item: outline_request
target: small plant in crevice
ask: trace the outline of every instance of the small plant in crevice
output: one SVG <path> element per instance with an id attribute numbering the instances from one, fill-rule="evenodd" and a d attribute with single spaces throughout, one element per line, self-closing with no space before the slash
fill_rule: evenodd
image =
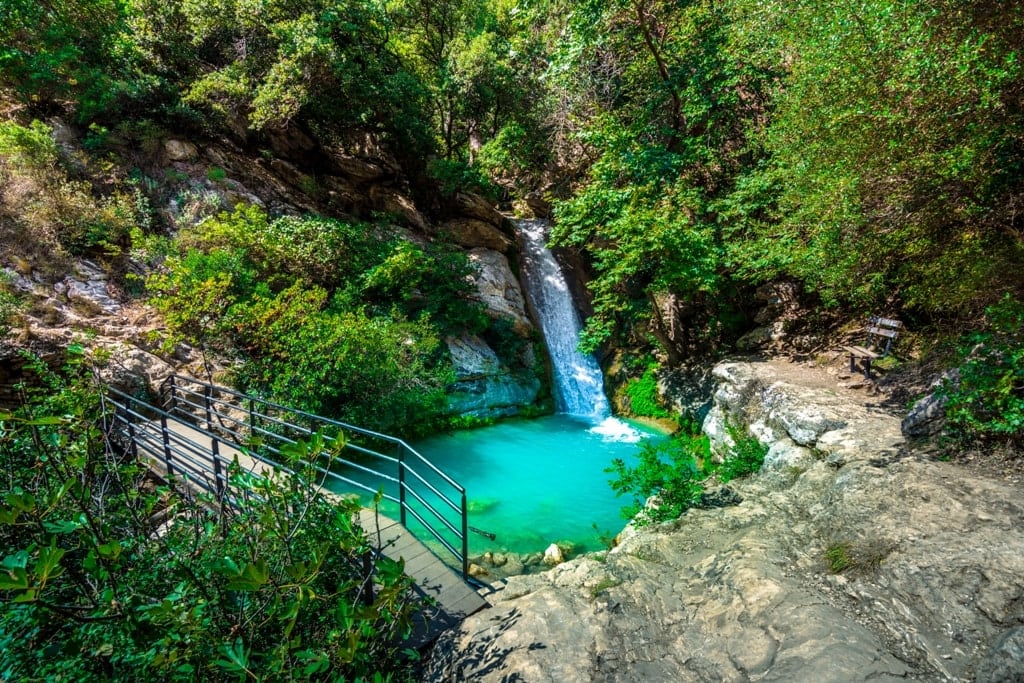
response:
<path id="1" fill-rule="evenodd" d="M 836 574 L 845 572 L 854 573 L 867 573 L 875 570 L 895 548 L 895 544 L 883 539 L 863 539 L 855 542 L 847 541 L 835 541 L 829 544 L 823 553 L 823 559 L 829 573 Z"/>
<path id="2" fill-rule="evenodd" d="M 660 418 L 666 418 L 670 416 L 669 412 L 659 403 L 658 397 L 657 366 L 649 365 L 641 377 L 630 380 L 625 389 L 632 413 L 637 416 Z"/>
<path id="3" fill-rule="evenodd" d="M 615 577 L 606 577 L 589 589 L 589 594 L 591 599 L 596 599 L 600 594 L 608 589 L 621 585 L 624 582 L 620 579 Z"/>
<path id="4" fill-rule="evenodd" d="M 754 437 L 743 434 L 738 427 L 727 425 L 727 431 L 734 444 L 730 450 L 729 456 L 718 466 L 716 472 L 720 483 L 725 483 L 759 471 L 769 448 Z"/>
<path id="5" fill-rule="evenodd" d="M 847 542 L 839 542 L 831 544 L 827 547 L 824 553 L 824 558 L 830 573 L 837 574 L 842 572 L 851 566 L 852 562 L 850 555 L 850 544 Z"/>

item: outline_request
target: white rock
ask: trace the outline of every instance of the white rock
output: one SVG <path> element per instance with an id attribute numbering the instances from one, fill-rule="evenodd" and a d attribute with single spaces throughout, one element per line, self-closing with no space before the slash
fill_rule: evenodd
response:
<path id="1" fill-rule="evenodd" d="M 561 564 L 565 561 L 564 557 L 560 548 L 557 544 L 553 543 L 544 551 L 543 559 L 543 563 L 550 566 L 553 566 Z"/>

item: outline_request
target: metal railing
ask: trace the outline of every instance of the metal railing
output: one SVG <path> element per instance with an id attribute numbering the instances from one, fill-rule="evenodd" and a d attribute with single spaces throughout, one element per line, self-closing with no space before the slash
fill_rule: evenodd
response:
<path id="1" fill-rule="evenodd" d="M 322 451 L 311 458 L 324 488 L 337 493 L 366 492 L 397 505 L 400 524 L 425 541 L 431 539 L 454 556 L 464 579 L 468 579 L 468 524 L 466 491 L 461 485 L 402 440 L 187 377 L 172 374 L 161 387 L 160 408 L 112 388 L 103 399 L 108 432 L 124 435 L 124 446 L 137 456 L 144 456 L 164 468 L 168 475 L 187 477 L 192 484 L 233 504 L 235 494 L 228 485 L 228 468 L 238 452 L 258 463 L 290 471 L 281 464 L 287 460 L 281 449 L 319 433 L 324 438 Z M 175 423 L 188 425 L 189 430 L 175 429 Z M 334 448 L 340 438 L 345 446 Z"/>

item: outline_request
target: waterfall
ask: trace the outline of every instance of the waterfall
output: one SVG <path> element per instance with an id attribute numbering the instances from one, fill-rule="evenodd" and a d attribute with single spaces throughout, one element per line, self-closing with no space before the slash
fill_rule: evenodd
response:
<path id="1" fill-rule="evenodd" d="M 515 223 L 521 239 L 523 268 L 526 294 L 537 317 L 549 354 L 553 370 L 553 390 L 557 410 L 562 413 L 600 421 L 610 416 L 610 407 L 603 388 L 603 375 L 595 358 L 578 350 L 581 322 L 566 280 L 558 263 L 546 245 L 548 222 L 541 220 L 519 220 Z"/>

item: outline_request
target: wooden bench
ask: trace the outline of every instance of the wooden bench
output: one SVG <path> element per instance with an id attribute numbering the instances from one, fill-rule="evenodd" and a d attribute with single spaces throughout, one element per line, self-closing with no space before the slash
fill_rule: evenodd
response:
<path id="1" fill-rule="evenodd" d="M 863 362 L 863 373 L 865 377 L 871 378 L 871 361 L 886 357 L 889 353 L 893 344 L 904 324 L 897 320 L 879 317 L 871 317 L 866 328 L 867 336 L 864 346 L 844 346 L 843 349 L 850 354 L 850 373 L 856 372 L 856 360 L 860 358 Z"/>

